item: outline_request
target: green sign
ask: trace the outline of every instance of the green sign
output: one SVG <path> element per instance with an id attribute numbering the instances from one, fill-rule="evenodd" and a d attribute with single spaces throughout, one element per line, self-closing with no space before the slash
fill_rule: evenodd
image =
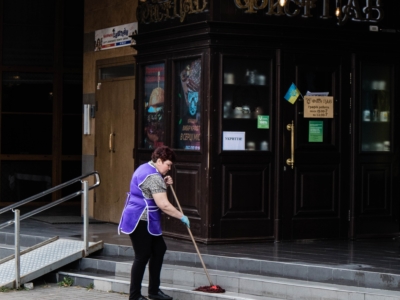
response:
<path id="1" fill-rule="evenodd" d="M 309 121 L 309 142 L 323 142 L 323 121 Z"/>
<path id="2" fill-rule="evenodd" d="M 258 115 L 257 122 L 257 128 L 260 129 L 269 129 L 269 116 L 265 115 Z"/>

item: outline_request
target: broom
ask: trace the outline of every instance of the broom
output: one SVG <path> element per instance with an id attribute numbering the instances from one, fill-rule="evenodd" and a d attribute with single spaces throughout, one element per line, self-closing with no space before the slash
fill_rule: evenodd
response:
<path id="1" fill-rule="evenodd" d="M 195 289 L 195 291 L 199 291 L 213 293 L 223 293 L 226 291 L 218 285 L 214 285 L 211 280 L 210 276 L 206 267 L 203 260 L 194 238 L 189 227 L 187 227 L 187 229 L 194 245 L 202 265 L 209 282 L 210 286 L 202 286 Z M 180 211 L 183 215 L 183 212 L 179 202 L 175 193 L 174 188 L 170 184 L 171 190 L 172 192 Z"/>

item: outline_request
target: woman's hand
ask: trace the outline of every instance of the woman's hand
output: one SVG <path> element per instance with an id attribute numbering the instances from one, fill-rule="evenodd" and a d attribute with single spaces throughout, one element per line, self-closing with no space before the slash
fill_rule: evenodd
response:
<path id="1" fill-rule="evenodd" d="M 164 177 L 164 182 L 168 185 L 172 185 L 173 184 L 173 180 L 171 176 L 168 176 Z"/>
<path id="2" fill-rule="evenodd" d="M 183 224 L 186 225 L 187 228 L 190 228 L 190 224 L 189 220 L 187 216 L 183 215 L 181 219 L 180 219 Z"/>

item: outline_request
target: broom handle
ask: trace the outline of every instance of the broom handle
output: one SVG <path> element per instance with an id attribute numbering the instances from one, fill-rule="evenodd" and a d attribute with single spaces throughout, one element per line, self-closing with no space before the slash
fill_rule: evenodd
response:
<path id="1" fill-rule="evenodd" d="M 187 229 L 194 245 L 200 260 L 207 277 L 211 287 L 212 286 L 213 286 L 210 276 L 202 258 L 202 257 L 196 243 L 194 238 L 189 227 L 187 227 Z M 174 188 L 170 184 L 171 190 L 178 205 L 179 209 L 183 215 L 183 212 L 179 202 L 175 193 Z"/>

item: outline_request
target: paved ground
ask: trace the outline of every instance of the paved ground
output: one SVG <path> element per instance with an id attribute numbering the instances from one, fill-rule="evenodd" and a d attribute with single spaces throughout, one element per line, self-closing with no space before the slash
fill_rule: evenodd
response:
<path id="1" fill-rule="evenodd" d="M 128 294 L 110 293 L 89 289 L 82 287 L 77 287 L 73 286 L 69 287 L 60 287 L 56 284 L 43 284 L 34 286 L 34 289 L 30 290 L 20 290 L 0 291 L 0 300 L 57 300 L 61 299 L 70 300 L 74 299 L 95 300 L 109 299 L 118 300 L 128 300 Z"/>
<path id="2" fill-rule="evenodd" d="M 270 261 L 275 261 L 302 264 L 314 264 L 318 266 L 325 266 L 353 270 L 369 271 L 400 275 L 400 237 L 375 240 L 331 240 L 265 243 L 214 245 L 205 245 L 198 243 L 199 250 L 203 254 L 251 258 Z M 115 293 L 110 293 L 93 290 L 87 291 L 85 287 L 81 288 L 74 287 L 66 288 L 60 288 L 56 285 L 52 284 L 45 288 L 43 284 L 30 291 L 13 291 L 5 293 L 0 291 L 0 300 L 15 299 L 38 299 L 42 300 L 73 299 L 97 300 L 104 299 L 128 299 L 128 296 Z M 74 223 L 70 224 L 60 223 L 55 220 L 46 222 L 42 220 L 31 218 L 21 222 L 21 234 L 28 235 L 46 237 L 60 236 L 66 238 L 82 239 L 83 228 L 82 224 Z M 91 223 L 89 227 L 89 241 L 94 242 L 102 240 L 106 243 L 119 245 L 132 246 L 128 235 L 118 235 L 117 224 L 105 223 Z M 170 238 L 165 238 L 169 250 L 188 252 L 196 252 L 191 241 L 183 241 Z M 0 224 L 13 219 L 13 213 L 9 212 L 0 215 Z M 14 233 L 14 226 L 10 226 L 0 230 L 0 233 Z M 48 214 L 57 220 L 57 214 Z"/>

